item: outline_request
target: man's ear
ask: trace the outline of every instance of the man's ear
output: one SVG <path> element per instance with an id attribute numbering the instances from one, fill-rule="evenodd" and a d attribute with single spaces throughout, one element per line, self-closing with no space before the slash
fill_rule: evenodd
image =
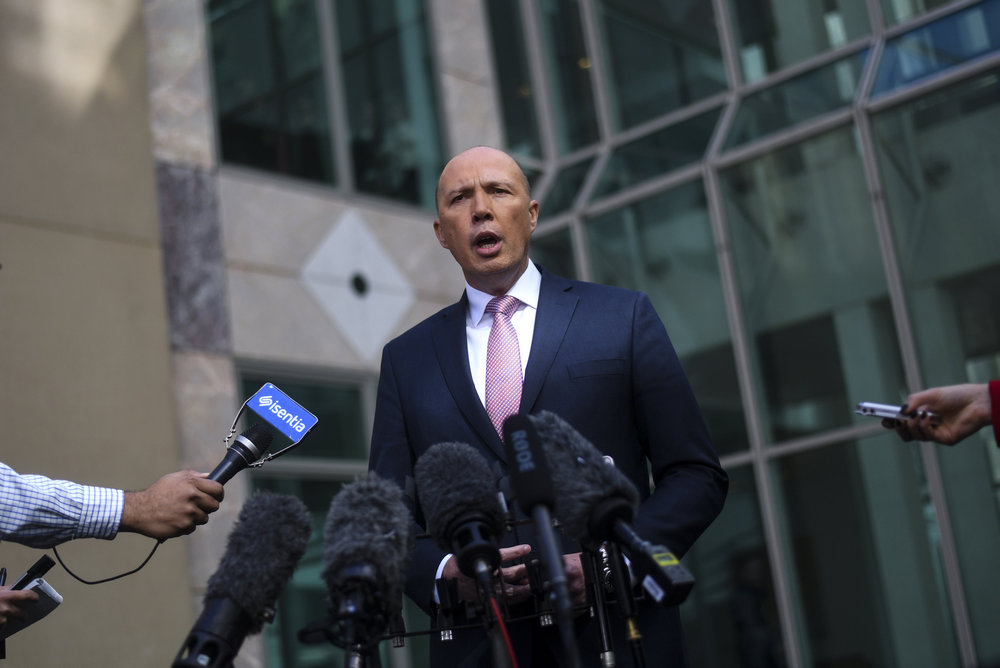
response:
<path id="1" fill-rule="evenodd" d="M 444 236 L 441 229 L 441 225 L 438 218 L 433 221 L 433 226 L 435 234 L 440 244 L 443 248 L 448 249 L 448 245 Z"/>

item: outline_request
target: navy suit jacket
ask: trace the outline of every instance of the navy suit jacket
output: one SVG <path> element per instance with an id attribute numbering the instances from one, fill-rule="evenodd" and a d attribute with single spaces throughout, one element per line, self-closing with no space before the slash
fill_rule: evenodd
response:
<path id="1" fill-rule="evenodd" d="M 639 487 L 641 502 L 633 525 L 639 535 L 682 556 L 722 509 L 728 484 L 687 379 L 663 325 L 645 293 L 566 279 L 541 269 L 542 277 L 532 344 L 525 373 L 520 412 L 553 411 L 613 461 Z M 468 359 L 466 335 L 467 298 L 430 317 L 384 346 L 371 448 L 370 469 L 412 491 L 412 470 L 416 461 L 429 447 L 442 442 L 469 443 L 506 471 L 505 451 L 474 388 Z M 444 554 L 429 540 L 417 540 L 410 567 L 406 592 L 423 610 L 431 612 L 434 574 Z M 516 535 L 506 536 L 503 546 L 526 542 L 535 545 L 532 529 L 521 528 Z M 679 620 L 675 613 L 670 623 L 679 642 Z M 565 552 L 579 551 L 579 547 L 565 541 Z M 423 524 L 418 505 L 414 507 L 416 521 Z"/>

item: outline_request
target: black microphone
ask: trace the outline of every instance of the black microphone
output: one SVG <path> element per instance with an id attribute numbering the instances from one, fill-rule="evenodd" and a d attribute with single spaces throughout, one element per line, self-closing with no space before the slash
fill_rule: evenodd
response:
<path id="1" fill-rule="evenodd" d="M 573 634 L 572 609 L 562 555 L 557 545 L 550 514 L 557 504 L 548 463 L 537 432 L 531 420 L 523 415 L 512 415 L 506 419 L 503 425 L 505 451 L 517 502 L 526 513 L 532 515 L 539 533 L 542 556 L 547 568 L 563 645 L 570 666 L 582 666 Z"/>
<path id="2" fill-rule="evenodd" d="M 270 431 L 262 423 L 256 423 L 239 435 L 228 448 L 227 453 L 224 458 L 210 474 L 208 479 L 224 484 L 237 473 L 257 461 L 269 449 L 273 437 Z"/>
<path id="3" fill-rule="evenodd" d="M 559 416 L 548 410 L 530 417 L 541 438 L 552 469 L 552 483 L 557 492 L 555 513 L 565 533 L 590 549 L 596 549 L 602 541 L 615 541 L 625 549 L 637 571 L 643 577 L 642 586 L 657 604 L 674 605 L 684 602 L 694 583 L 694 578 L 669 549 L 644 540 L 633 530 L 632 523 L 639 498 L 637 488 L 622 472 L 605 461 L 601 453 L 588 441 Z"/>
<path id="4" fill-rule="evenodd" d="M 428 449 L 417 461 L 414 470 L 417 492 L 429 532 L 443 551 L 454 553 L 460 571 L 465 575 L 476 579 L 484 589 L 484 595 L 492 596 L 491 574 L 500 567 L 499 540 L 503 533 L 504 513 L 496 493 L 496 485 L 485 458 L 470 445 L 463 443 L 439 443 Z"/>
<path id="5" fill-rule="evenodd" d="M 370 472 L 367 477 L 346 485 L 332 500 L 326 522 L 323 577 L 329 592 L 331 619 L 314 624 L 300 632 L 300 640 L 311 643 L 321 636 L 343 648 L 366 650 L 378 642 L 393 620 L 401 616 L 403 591 L 410 553 L 414 545 L 413 522 L 399 486 Z"/>
<path id="6" fill-rule="evenodd" d="M 259 490 L 246 501 L 228 538 L 226 550 L 216 571 L 208 581 L 203 610 L 172 664 L 173 668 L 219 668 L 230 666 L 247 635 L 260 633 L 264 623 L 273 619 L 277 600 L 305 551 L 311 532 L 310 512 L 297 497 Z"/>

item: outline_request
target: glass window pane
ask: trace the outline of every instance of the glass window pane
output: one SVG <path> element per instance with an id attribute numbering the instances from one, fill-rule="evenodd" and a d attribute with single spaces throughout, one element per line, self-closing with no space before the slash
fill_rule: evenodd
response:
<path id="1" fill-rule="evenodd" d="M 617 147 L 612 151 L 592 196 L 592 200 L 635 186 L 645 180 L 666 174 L 674 170 L 697 162 L 704 156 L 713 133 L 721 110 L 715 109 L 657 131 Z"/>
<path id="2" fill-rule="evenodd" d="M 1000 169 L 995 148 L 1000 138 L 1000 72 L 993 71 L 953 85 L 873 117 L 872 126 L 882 180 L 924 383 L 928 386 L 984 381 L 1000 377 L 1000 227 L 992 213 L 1000 208 Z M 1000 610 L 992 593 L 1000 589 L 1000 576 L 988 557 L 1000 550 L 1000 457 L 988 428 L 955 448 L 936 450 L 944 481 L 973 633 L 980 666 L 1000 663 L 1000 639 L 994 631 L 1000 623 Z"/>
<path id="3" fill-rule="evenodd" d="M 932 75 L 937 74 L 1000 49 L 1000 0 L 987 0 L 982 3 L 953 14 L 889 40 L 886 44 L 873 89 L 873 97 L 895 90 Z"/>
<path id="4" fill-rule="evenodd" d="M 775 668 L 786 665 L 769 560 L 759 508 L 759 501 L 753 471 L 750 467 L 728 470 L 730 485 L 724 509 L 682 560 L 697 582 L 681 608 L 690 666 L 705 668 Z"/>
<path id="5" fill-rule="evenodd" d="M 866 3 L 853 0 L 728 0 L 730 19 L 734 25 L 743 77 L 746 82 L 756 81 L 771 73 L 856 40 L 871 32 Z"/>
<path id="6" fill-rule="evenodd" d="M 489 27 L 492 38 L 493 60 L 502 108 L 506 147 L 511 153 L 532 156 L 538 158 L 542 156 L 536 112 L 534 88 L 532 84 L 522 21 L 519 4 L 506 0 L 488 0 L 486 4 L 489 15 Z"/>
<path id="7" fill-rule="evenodd" d="M 763 398 L 762 422 L 767 440 L 781 440 L 847 425 L 854 419 L 853 408 L 865 392 L 881 391 L 885 397 L 899 397 L 904 387 L 901 364 L 867 187 L 853 129 L 848 126 L 773 152 L 720 173 L 720 182 L 740 289 L 744 319 L 749 332 L 756 379 Z M 863 381 L 852 379 L 859 369 L 868 371 Z"/>
<path id="8" fill-rule="evenodd" d="M 852 103 L 869 51 L 865 50 L 838 61 L 821 67 L 765 89 L 752 93 L 740 102 L 740 107 L 725 144 L 726 148 L 735 147 L 797 125 L 848 105 Z"/>
<path id="9" fill-rule="evenodd" d="M 727 82 L 711 3 L 695 0 L 602 0 L 601 6 L 613 110 L 617 112 L 616 129 L 627 129 L 727 89 Z"/>
<path id="10" fill-rule="evenodd" d="M 599 134 L 591 79 L 590 60 L 583 37 L 578 0 L 551 0 L 538 4 L 546 52 L 557 142 L 560 153 L 565 154 L 586 146 L 598 140 Z"/>
<path id="11" fill-rule="evenodd" d="M 541 235 L 537 230 L 531 241 L 531 260 L 543 266 L 552 273 L 565 277 L 574 278 L 578 276 L 572 245 L 571 232 L 567 227 L 554 233 Z"/>
<path id="12" fill-rule="evenodd" d="M 772 464 L 777 500 L 784 521 L 785 545 L 803 655 L 802 666 L 959 666 L 939 559 L 939 535 L 921 471 L 919 450 L 900 442 L 895 433 L 887 432 L 860 441 L 838 444 L 783 457 Z"/>
<path id="13" fill-rule="evenodd" d="M 208 6 L 212 48 L 214 83 L 222 160 L 328 183 L 335 181 L 323 75 L 314 5 L 304 0 L 277 2 L 255 0 L 239 3 L 223 0 L 214 0 Z"/>
<path id="14" fill-rule="evenodd" d="M 882 0 L 882 7 L 883 15 L 887 24 L 893 25 L 921 15 L 929 11 L 948 4 L 953 0 Z"/>
<path id="15" fill-rule="evenodd" d="M 581 188 L 595 159 L 589 158 L 573 165 L 563 168 L 556 176 L 552 185 L 545 195 L 544 200 L 540 200 L 542 214 L 551 217 L 570 209 L 580 194 Z"/>
<path id="16" fill-rule="evenodd" d="M 293 459 L 342 459 L 368 461 L 368 445 L 362 421 L 362 410 L 360 390 L 356 385 L 343 385 L 285 377 L 247 373 L 241 377 L 244 397 L 250 397 L 266 382 L 273 383 L 318 418 L 318 423 L 298 445 L 279 459 L 284 462 Z"/>
<path id="17" fill-rule="evenodd" d="M 585 227 L 593 277 L 596 282 L 645 291 L 662 319 L 685 369 L 720 455 L 747 449 L 745 427 L 713 236 L 702 182 L 697 181 L 651 197 L 609 214 L 586 221 Z"/>
<path id="18" fill-rule="evenodd" d="M 384 3 L 385 14 L 376 15 L 383 3 L 369 3 L 365 0 L 334 0 L 338 22 L 342 69 L 356 188 L 364 192 L 433 207 L 437 177 L 443 163 L 436 102 L 430 66 L 430 54 L 423 3 Z"/>

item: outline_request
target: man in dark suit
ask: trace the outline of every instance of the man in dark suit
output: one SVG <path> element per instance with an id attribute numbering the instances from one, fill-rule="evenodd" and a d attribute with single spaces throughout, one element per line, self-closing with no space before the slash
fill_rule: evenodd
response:
<path id="1" fill-rule="evenodd" d="M 642 500 L 634 524 L 637 534 L 682 556 L 721 510 L 728 486 L 694 396 L 664 328 L 647 297 L 641 293 L 560 278 L 531 263 L 527 254 L 539 211 L 522 170 L 510 156 L 493 148 L 477 147 L 455 156 L 444 169 L 438 182 L 435 233 L 463 270 L 467 285 L 462 298 L 387 344 L 383 353 L 369 468 L 406 488 L 416 460 L 431 446 L 444 442 L 470 443 L 503 472 L 507 464 L 501 439 L 486 407 L 491 401 L 487 379 L 488 338 L 495 318 L 487 305 L 493 297 L 516 297 L 517 308 L 511 317 L 523 374 L 518 413 L 552 410 L 613 461 L 637 486 Z M 645 652 L 656 666 L 678 666 L 686 664 L 678 609 L 642 603 L 638 614 Z M 431 540 L 419 540 L 412 556 L 406 592 L 422 608 L 433 615 L 435 577 L 458 577 L 464 595 L 471 598 L 475 587 L 459 573 L 454 558 L 440 552 Z M 559 665 L 563 660 L 557 633 L 532 621 L 508 624 L 520 665 Z M 455 641 L 442 642 L 432 633 L 432 665 L 489 665 L 490 653 L 485 633 L 475 630 L 456 634 Z M 523 525 L 505 537 L 500 554 L 505 564 L 528 553 L 537 542 L 533 525 Z M 531 596 L 522 566 L 510 565 L 501 570 L 508 602 L 514 611 Z M 564 562 L 575 602 L 585 598 L 579 546 L 563 540 Z M 584 661 L 597 666 L 599 634 L 594 622 L 584 615 L 575 621 Z M 629 665 L 623 624 L 615 619 L 617 665 Z"/>

